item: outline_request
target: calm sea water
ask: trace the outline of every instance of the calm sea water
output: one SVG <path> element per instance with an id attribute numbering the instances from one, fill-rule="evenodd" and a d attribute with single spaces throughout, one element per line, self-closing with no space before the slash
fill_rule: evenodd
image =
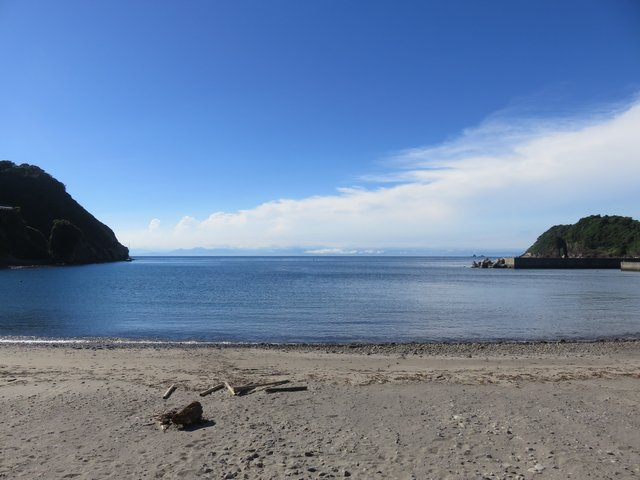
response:
<path id="1" fill-rule="evenodd" d="M 352 342 L 586 339 L 617 337 L 640 338 L 640 274 L 613 270 L 482 270 L 469 268 L 471 258 L 343 257 L 140 257 L 133 262 L 58 268 L 40 268 L 0 271 L 0 334 L 1 338 L 30 337 L 54 339 L 95 337 L 226 342 Z"/>

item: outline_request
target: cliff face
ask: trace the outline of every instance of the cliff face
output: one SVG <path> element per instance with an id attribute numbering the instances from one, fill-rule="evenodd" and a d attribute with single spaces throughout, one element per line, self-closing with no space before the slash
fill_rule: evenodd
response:
<path id="1" fill-rule="evenodd" d="M 65 186 L 38 167 L 24 164 L 19 166 L 9 161 L 0 161 L 0 264 L 58 263 L 71 264 L 93 263 L 124 260 L 129 258 L 128 248 L 119 243 L 112 230 L 100 222 L 75 201 L 66 191 Z"/>
<path id="2" fill-rule="evenodd" d="M 524 256 L 549 257 L 640 257 L 640 222 L 629 217 L 592 215 L 579 220 L 575 225 L 557 225 L 544 232 L 526 252 Z"/>

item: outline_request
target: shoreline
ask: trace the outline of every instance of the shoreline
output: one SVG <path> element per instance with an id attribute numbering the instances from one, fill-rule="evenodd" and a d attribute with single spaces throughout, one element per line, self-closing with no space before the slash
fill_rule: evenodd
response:
<path id="1" fill-rule="evenodd" d="M 159 349 L 264 350 L 290 352 L 323 352 L 327 353 L 382 354 L 424 355 L 448 353 L 452 355 L 478 351 L 487 353 L 564 352 L 578 351 L 582 352 L 620 350 L 640 348 L 640 338 L 632 337 L 622 337 L 591 339 L 529 340 L 515 341 L 511 340 L 443 342 L 439 341 L 429 342 L 343 342 L 331 343 L 327 342 L 309 343 L 305 342 L 293 343 L 261 342 L 221 342 L 137 339 L 108 337 L 104 338 L 47 338 L 13 337 L 0 337 L 0 349 L 6 346 L 22 346 L 32 348 L 106 349 L 111 350 L 144 349 Z"/>

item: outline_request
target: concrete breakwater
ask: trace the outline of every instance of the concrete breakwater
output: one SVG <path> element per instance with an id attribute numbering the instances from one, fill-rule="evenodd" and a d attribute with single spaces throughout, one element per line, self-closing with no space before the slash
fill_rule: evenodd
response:
<path id="1" fill-rule="evenodd" d="M 622 261 L 620 266 L 621 270 L 626 271 L 636 271 L 640 272 L 640 260 L 635 260 L 637 261 Z"/>
<path id="2" fill-rule="evenodd" d="M 503 268 L 526 269 L 620 269 L 625 270 L 640 271 L 640 259 L 635 261 L 618 257 L 571 258 L 521 257 L 507 257 L 498 259 L 494 262 L 489 259 L 486 259 L 480 262 L 474 262 L 473 267 L 478 268 Z"/>
<path id="3" fill-rule="evenodd" d="M 472 268 L 513 268 L 513 264 L 507 264 L 508 258 L 500 258 L 494 261 L 489 258 L 484 258 L 483 260 L 477 261 L 473 261 Z"/>
<path id="4" fill-rule="evenodd" d="M 621 262 L 625 259 L 619 258 L 598 257 L 594 258 L 548 258 L 526 257 L 514 257 L 513 268 L 540 269 L 620 269 Z"/>

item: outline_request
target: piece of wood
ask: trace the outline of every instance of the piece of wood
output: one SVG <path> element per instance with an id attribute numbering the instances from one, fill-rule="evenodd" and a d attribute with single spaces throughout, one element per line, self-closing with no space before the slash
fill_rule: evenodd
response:
<path id="1" fill-rule="evenodd" d="M 224 384 L 224 386 L 228 389 L 231 394 L 232 395 L 236 396 L 236 392 L 235 390 L 229 383 L 225 381 Z"/>
<path id="2" fill-rule="evenodd" d="M 178 387 L 174 384 L 172 384 L 165 393 L 162 398 L 164 399 L 168 399 L 177 388 Z"/>
<path id="3" fill-rule="evenodd" d="M 306 391 L 308 387 L 304 386 L 294 386 L 290 387 L 274 387 L 266 388 L 264 391 L 269 394 L 274 393 L 289 392 Z"/>
<path id="4" fill-rule="evenodd" d="M 262 387 L 266 387 L 277 386 L 286 384 L 290 382 L 289 380 L 282 380 L 280 381 L 268 382 L 260 383 L 256 383 L 248 384 L 236 387 L 234 389 L 242 391 L 245 390 L 251 390 Z"/>
<path id="5" fill-rule="evenodd" d="M 211 387 L 208 389 L 199 393 L 200 396 L 203 397 L 215 392 L 216 392 L 224 388 L 225 388 L 225 384 L 221 383 Z"/>
<path id="6" fill-rule="evenodd" d="M 268 387 L 273 386 L 273 387 L 286 384 L 290 382 L 290 380 L 280 380 L 282 381 L 278 381 L 270 382 L 266 383 L 254 384 L 255 388 L 262 387 Z"/>
<path id="7" fill-rule="evenodd" d="M 286 384 L 290 382 L 289 380 L 283 380 L 279 381 L 270 382 L 247 384 L 241 386 L 233 387 L 227 382 L 223 383 L 233 396 L 239 396 L 243 395 L 256 388 L 273 386 L 282 385 Z"/>

